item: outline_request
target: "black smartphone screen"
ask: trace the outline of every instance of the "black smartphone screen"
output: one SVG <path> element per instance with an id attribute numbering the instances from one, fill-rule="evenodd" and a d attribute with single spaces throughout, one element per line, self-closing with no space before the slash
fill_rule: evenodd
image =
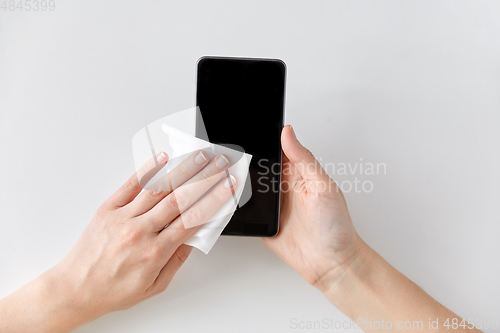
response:
<path id="1" fill-rule="evenodd" d="M 286 67 L 283 61 L 275 59 L 255 59 L 203 57 L 198 62 L 196 99 L 209 140 L 216 144 L 234 144 L 243 148 L 245 152 L 253 155 L 249 168 L 252 192 L 251 199 L 243 206 L 237 209 L 222 234 L 233 235 L 269 237 L 278 233 L 279 209 L 279 196 L 281 165 L 281 146 L 280 137 L 283 125 L 285 90 Z"/>

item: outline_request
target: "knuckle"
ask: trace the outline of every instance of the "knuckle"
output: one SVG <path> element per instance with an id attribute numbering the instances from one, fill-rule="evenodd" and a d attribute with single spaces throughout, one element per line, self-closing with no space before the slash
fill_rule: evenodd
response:
<path id="1" fill-rule="evenodd" d="M 186 228 L 192 227 L 197 225 L 200 224 L 203 216 L 201 210 L 197 208 L 192 207 L 192 208 L 182 214 L 183 215 L 182 217 L 184 224 Z"/>
<path id="2" fill-rule="evenodd" d="M 160 248 L 158 247 L 152 247 L 148 253 L 147 258 L 150 261 L 157 262 L 161 260 L 162 258 L 162 254 L 163 254 Z"/>
<path id="3" fill-rule="evenodd" d="M 135 175 L 131 177 L 125 182 L 124 187 L 125 190 L 131 190 L 135 188 L 139 185 L 139 181 L 138 180 L 137 175 Z"/>
<path id="4" fill-rule="evenodd" d="M 189 175 L 189 169 L 187 165 L 181 164 L 178 166 L 179 170 L 179 174 L 183 176 L 184 177 L 190 176 Z"/>
<path id="5" fill-rule="evenodd" d="M 138 228 L 128 228 L 123 231 L 123 232 L 121 236 L 122 243 L 126 246 L 132 246 L 137 244 L 141 238 L 142 237 L 142 233 L 140 229 Z"/>
<path id="6" fill-rule="evenodd" d="M 308 149 L 306 149 L 306 152 L 304 156 L 304 161 L 311 162 L 311 161 L 315 161 L 315 157 L 312 152 Z"/>
<path id="7" fill-rule="evenodd" d="M 167 198 L 169 206 L 171 206 L 173 208 L 178 209 L 178 203 L 177 199 L 176 194 L 175 192 L 172 192 Z"/>
<path id="8" fill-rule="evenodd" d="M 151 190 L 147 190 L 148 196 L 152 199 L 156 199 L 160 198 L 165 195 L 165 192 L 159 190 L 153 189 Z"/>
<path id="9" fill-rule="evenodd" d="M 204 181 L 209 182 L 211 178 L 211 177 L 210 173 L 206 170 L 205 169 L 201 171 L 200 171 L 199 175 L 200 175 L 202 181 Z"/>
<path id="10" fill-rule="evenodd" d="M 180 225 L 175 225 L 169 226 L 168 231 L 163 239 L 162 244 L 163 247 L 171 248 L 173 246 L 179 246 L 183 243 L 186 238 L 186 228 L 184 227 L 184 223 L 181 219 L 181 221 Z"/>
<path id="11" fill-rule="evenodd" d="M 169 244 L 177 244 L 181 242 L 182 242 L 184 231 L 185 230 L 182 226 L 182 228 L 172 228 L 168 231 L 168 235 L 166 238 L 166 243 Z"/>
<path id="12" fill-rule="evenodd" d="M 182 207 L 186 207 L 185 206 L 187 203 L 186 199 L 183 194 L 182 195 L 180 191 L 174 191 L 169 197 L 170 203 L 172 206 L 180 211 L 181 211 Z"/>
<path id="13" fill-rule="evenodd" d="M 298 163 L 310 163 L 310 162 L 315 160 L 315 158 L 311 151 L 307 149 L 305 149 L 305 151 L 302 156 L 297 162 Z"/>
<path id="14" fill-rule="evenodd" d="M 102 206 L 98 208 L 94 215 L 94 216 L 96 220 L 101 221 L 105 219 L 107 215 L 107 210 L 103 207 Z"/>

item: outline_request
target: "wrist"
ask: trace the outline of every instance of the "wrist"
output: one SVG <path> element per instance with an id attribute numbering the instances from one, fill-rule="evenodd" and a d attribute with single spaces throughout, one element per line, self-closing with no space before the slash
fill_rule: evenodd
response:
<path id="1" fill-rule="evenodd" d="M 420 288 L 392 266 L 362 240 L 358 236 L 358 248 L 349 265 L 344 266 L 340 278 L 331 283 L 323 292 L 330 302 L 359 325 L 366 332 L 375 332 L 380 331 L 367 324 L 377 322 L 381 325 L 386 322 L 385 328 L 389 329 L 394 328 L 400 323 L 413 322 L 423 323 L 432 318 L 438 318 L 440 323 L 457 318 L 461 320 L 458 316 L 437 302 Z"/>
<path id="2" fill-rule="evenodd" d="M 69 279 L 69 275 L 57 266 L 55 266 L 35 280 L 39 287 L 40 299 L 46 300 L 46 304 L 44 304 L 44 320 L 50 328 L 49 332 L 67 332 L 77 328 L 99 317 L 89 304 L 87 304 L 85 295 L 82 295 L 72 284 Z"/>
<path id="3" fill-rule="evenodd" d="M 356 318 L 361 312 L 361 304 L 366 304 L 366 299 L 374 299 L 376 286 L 380 284 L 384 279 L 384 275 L 389 274 L 389 270 L 395 270 L 384 259 L 369 246 L 356 234 L 356 238 L 353 245 L 353 255 L 342 265 L 335 268 L 337 271 L 333 274 L 334 278 L 324 285 L 321 290 L 331 303 L 351 318 Z"/>
<path id="4" fill-rule="evenodd" d="M 5 298 L 0 301 L 0 331 L 13 332 L 31 332 L 35 331 L 41 333 L 48 332 L 52 333 L 57 332 L 68 332 L 92 320 L 82 309 L 75 305 L 75 297 L 74 293 L 69 292 L 62 280 L 58 276 L 56 269 L 51 269 Z"/>

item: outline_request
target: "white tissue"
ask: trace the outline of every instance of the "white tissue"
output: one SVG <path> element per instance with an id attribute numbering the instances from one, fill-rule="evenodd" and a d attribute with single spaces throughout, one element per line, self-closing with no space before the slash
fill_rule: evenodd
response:
<path id="1" fill-rule="evenodd" d="M 165 167 L 156 174 L 143 188 L 146 189 L 157 180 L 173 169 L 194 151 L 202 149 L 212 158 L 219 154 L 225 154 L 232 163 L 227 172 L 236 178 L 238 184 L 234 192 L 233 198 L 226 202 L 185 244 L 195 247 L 207 254 L 215 243 L 233 215 L 236 208 L 244 205 L 251 198 L 251 190 L 248 169 L 252 156 L 237 150 L 219 145 L 212 144 L 195 136 L 196 126 L 196 116 L 203 124 L 198 108 L 191 108 L 160 119 L 141 129 L 134 137 L 132 141 L 135 165 L 137 171 L 147 161 L 161 151 L 166 152 L 169 156 L 169 161 Z"/>

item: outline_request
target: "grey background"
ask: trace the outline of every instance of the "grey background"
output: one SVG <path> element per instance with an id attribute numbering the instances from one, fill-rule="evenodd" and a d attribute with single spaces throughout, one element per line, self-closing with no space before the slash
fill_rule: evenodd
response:
<path id="1" fill-rule="evenodd" d="M 497 319 L 500 312 L 499 224 L 500 64 L 500 1 L 145 1 L 57 1 L 54 12 L 0 12 L 0 178 L 0 297 L 6 296 L 59 261 L 69 250 L 98 207 L 134 170 L 131 148 L 131 136 L 144 125 L 170 113 L 194 106 L 196 61 L 202 55 L 214 55 L 282 58 L 288 65 L 286 122 L 294 125 L 298 136 L 324 163 L 370 162 L 387 164 L 387 174 L 375 176 L 348 175 L 335 177 L 340 181 L 357 179 L 373 181 L 372 193 L 345 193 L 358 233 L 389 262 L 458 315 L 476 319 Z M 208 256 L 196 250 L 166 292 L 128 311 L 110 314 L 82 328 L 77 332 L 258 332 L 292 332 L 291 320 L 304 321 L 329 319 L 342 321 L 348 319 L 280 260 L 259 239 L 222 237 Z"/>

